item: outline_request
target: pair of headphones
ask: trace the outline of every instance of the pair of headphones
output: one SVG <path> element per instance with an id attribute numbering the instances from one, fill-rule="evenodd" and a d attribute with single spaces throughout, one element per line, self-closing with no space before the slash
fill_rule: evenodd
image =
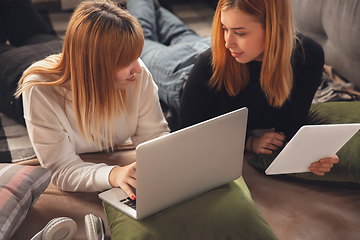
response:
<path id="1" fill-rule="evenodd" d="M 34 236 L 31 240 L 71 240 L 76 234 L 77 230 L 77 226 L 76 222 L 72 219 L 68 217 L 58 217 L 60 218 L 55 218 L 50 221 L 43 229 Z M 85 215 L 85 228 L 87 240 L 104 240 L 105 236 L 105 232 L 104 223 L 102 219 L 92 214 Z"/>

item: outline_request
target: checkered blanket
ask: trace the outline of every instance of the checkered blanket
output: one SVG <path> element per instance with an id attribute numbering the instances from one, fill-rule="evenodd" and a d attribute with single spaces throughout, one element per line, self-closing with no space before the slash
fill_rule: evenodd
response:
<path id="1" fill-rule="evenodd" d="M 27 129 L 23 126 L 15 121 L 9 118 L 1 112 L 0 115 L 0 162 L 6 163 L 17 162 L 30 159 L 36 157 L 36 156 L 28 136 Z"/>

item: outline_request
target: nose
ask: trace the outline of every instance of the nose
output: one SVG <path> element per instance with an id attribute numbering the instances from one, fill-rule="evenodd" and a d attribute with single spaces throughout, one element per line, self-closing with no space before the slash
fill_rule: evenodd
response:
<path id="1" fill-rule="evenodd" d="M 225 47 L 228 49 L 232 48 L 233 46 L 234 48 L 234 43 L 235 45 L 233 34 L 229 31 L 225 32 L 224 33 Z"/>
<path id="2" fill-rule="evenodd" d="M 132 69 L 131 72 L 134 73 L 140 73 L 142 70 L 142 68 L 140 64 L 139 59 L 136 59 L 133 63 Z"/>

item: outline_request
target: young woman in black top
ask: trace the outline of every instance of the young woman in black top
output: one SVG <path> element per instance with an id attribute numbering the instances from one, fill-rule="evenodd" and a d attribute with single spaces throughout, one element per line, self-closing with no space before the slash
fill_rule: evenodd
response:
<path id="1" fill-rule="evenodd" d="M 293 25 L 291 5 L 290 0 L 220 0 L 215 13 L 211 36 L 211 48 L 200 55 L 190 73 L 183 92 L 181 104 L 179 121 L 180 127 L 186 127 L 242 107 L 247 107 L 249 111 L 248 126 L 248 134 L 245 149 L 250 152 L 268 154 L 284 146 L 305 122 L 314 94 L 321 80 L 324 61 L 324 53 L 320 45 L 311 39 L 295 32 Z M 339 160 L 336 155 L 329 158 L 322 159 L 312 164 L 309 169 L 315 174 L 322 175 L 330 170 Z M 260 130 L 261 134 L 251 134 Z"/>

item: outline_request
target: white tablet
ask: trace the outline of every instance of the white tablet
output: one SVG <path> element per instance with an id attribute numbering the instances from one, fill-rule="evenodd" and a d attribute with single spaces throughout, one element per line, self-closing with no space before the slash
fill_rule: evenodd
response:
<path id="1" fill-rule="evenodd" d="M 326 157 L 330 157 L 337 153 L 346 142 L 355 135 L 360 128 L 360 123 L 354 123 L 352 124 L 335 124 L 313 125 L 306 125 L 300 128 L 299 130 L 283 149 L 275 159 L 265 171 L 266 175 L 309 172 L 309 168 L 312 163 Z"/>

